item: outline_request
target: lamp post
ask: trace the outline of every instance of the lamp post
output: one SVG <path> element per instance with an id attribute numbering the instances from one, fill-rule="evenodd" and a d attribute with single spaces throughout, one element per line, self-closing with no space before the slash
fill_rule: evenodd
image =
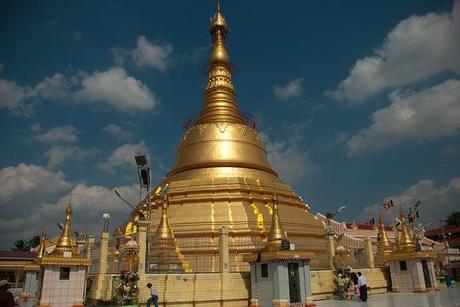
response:
<path id="1" fill-rule="evenodd" d="M 147 192 L 148 203 L 147 214 L 147 219 L 151 218 L 150 217 L 151 211 L 151 197 L 149 193 L 150 192 L 151 180 L 151 175 L 150 168 L 146 154 L 142 154 L 144 155 L 136 155 L 135 158 L 136 163 L 138 170 L 140 189 L 145 188 Z"/>

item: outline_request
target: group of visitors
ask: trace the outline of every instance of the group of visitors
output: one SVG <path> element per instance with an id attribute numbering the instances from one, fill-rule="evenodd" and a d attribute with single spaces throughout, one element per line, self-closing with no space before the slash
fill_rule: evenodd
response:
<path id="1" fill-rule="evenodd" d="M 367 301 L 367 283 L 366 279 L 361 272 L 355 273 L 350 270 L 346 270 L 343 274 L 339 273 L 337 277 L 337 295 L 339 299 L 344 300 L 356 300 Z"/>

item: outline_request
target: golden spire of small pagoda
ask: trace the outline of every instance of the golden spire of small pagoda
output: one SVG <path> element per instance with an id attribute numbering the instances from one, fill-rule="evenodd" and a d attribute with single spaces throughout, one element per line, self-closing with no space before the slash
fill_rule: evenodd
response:
<path id="1" fill-rule="evenodd" d="M 281 246 L 281 242 L 286 239 L 286 237 L 283 229 L 281 223 L 278 211 L 278 198 L 275 192 L 272 199 L 272 207 L 273 211 L 272 216 L 272 222 L 269 234 L 267 241 L 267 246 L 268 250 L 279 250 Z"/>
<path id="2" fill-rule="evenodd" d="M 176 250 L 176 244 L 169 222 L 168 211 L 169 200 L 167 194 L 165 198 L 162 202 L 162 216 L 159 224 L 153 239 L 151 248 L 152 252 L 151 259 L 151 263 L 157 266 L 154 270 L 161 271 L 184 271 L 182 263 Z"/>
<path id="3" fill-rule="evenodd" d="M 169 203 L 168 196 L 166 196 L 166 199 L 162 201 L 162 215 L 161 220 L 157 229 L 155 233 L 156 238 L 159 240 L 170 243 L 170 244 L 174 245 L 174 239 L 171 228 L 169 223 L 168 214 L 168 205 Z"/>
<path id="4" fill-rule="evenodd" d="M 212 38 L 212 45 L 208 62 L 208 82 L 204 94 L 204 101 L 197 124 L 216 122 L 227 122 L 244 124 L 244 121 L 239 110 L 236 100 L 236 94 L 232 82 L 230 58 L 226 46 L 225 40 L 228 33 L 228 26 L 222 13 L 220 5 L 220 1 L 217 1 L 217 6 L 216 11 L 210 22 L 209 28 L 209 32 Z"/>
<path id="5" fill-rule="evenodd" d="M 392 245 L 389 239 L 388 238 L 385 228 L 383 214 L 380 215 L 379 228 L 380 240 L 377 245 L 378 249 L 378 254 L 380 254 L 384 256 L 391 254 L 393 250 Z"/>
<path id="6" fill-rule="evenodd" d="M 69 199 L 69 203 L 66 209 L 66 216 L 63 229 L 55 248 L 52 253 L 53 254 L 61 254 L 61 256 L 63 252 L 72 252 L 72 254 L 76 254 L 76 247 L 74 243 L 72 238 L 71 225 L 71 216 L 72 212 L 71 203 L 71 199 Z"/>
<path id="7" fill-rule="evenodd" d="M 401 207 L 400 214 L 401 232 L 400 236 L 398 249 L 399 251 L 410 252 L 415 251 L 415 244 L 412 237 L 411 238 L 410 232 L 406 223 L 405 217 L 405 213 Z"/>
<path id="8" fill-rule="evenodd" d="M 39 247 L 37 251 L 37 255 L 36 257 L 37 259 L 41 259 L 44 257 L 46 248 L 45 246 L 46 238 L 46 232 L 44 228 L 43 229 L 40 236 L 40 243 Z"/>

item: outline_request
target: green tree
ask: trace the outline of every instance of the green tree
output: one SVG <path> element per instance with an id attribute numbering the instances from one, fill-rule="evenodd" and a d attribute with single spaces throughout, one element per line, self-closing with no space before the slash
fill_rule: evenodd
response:
<path id="1" fill-rule="evenodd" d="M 40 243 L 40 236 L 37 235 L 31 238 L 31 239 L 27 241 L 27 243 L 29 246 L 29 247 L 33 248 L 37 247 Z"/>
<path id="2" fill-rule="evenodd" d="M 449 226 L 460 226 L 460 211 L 456 211 L 448 215 L 446 220 L 445 221 L 448 227 Z"/>
<path id="3" fill-rule="evenodd" d="M 14 244 L 14 248 L 13 246 L 12 250 L 17 251 L 26 251 L 30 250 L 30 246 L 29 246 L 28 242 L 27 242 L 23 240 L 17 240 Z"/>

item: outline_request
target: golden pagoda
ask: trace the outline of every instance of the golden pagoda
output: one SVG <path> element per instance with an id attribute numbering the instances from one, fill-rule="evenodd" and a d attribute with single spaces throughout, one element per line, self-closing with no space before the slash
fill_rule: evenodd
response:
<path id="1" fill-rule="evenodd" d="M 405 214 L 403 210 L 401 208 L 400 212 L 401 230 L 398 248 L 399 251 L 407 252 L 411 252 L 415 251 L 415 243 L 412 237 L 409 229 L 405 220 Z"/>
<path id="2" fill-rule="evenodd" d="M 174 236 L 169 223 L 167 209 L 168 211 L 168 202 L 167 197 L 162 203 L 162 214 L 161 221 L 153 237 L 150 256 L 151 260 L 151 265 L 153 265 L 153 270 L 166 272 L 171 271 L 185 271 L 176 250 L 176 246 Z"/>
<path id="3" fill-rule="evenodd" d="M 388 238 L 385 227 L 383 215 L 381 213 L 379 221 L 379 233 L 380 239 L 377 244 L 377 253 L 375 259 L 375 265 L 378 266 L 384 266 L 386 262 L 385 258 L 390 255 L 393 251 L 393 247 L 392 244 Z"/>
<path id="4" fill-rule="evenodd" d="M 327 249 L 323 224 L 306 210 L 307 206 L 299 196 L 287 185 L 282 182 L 269 163 L 266 151 L 257 132 L 252 124 L 246 122 L 239 108 L 232 80 L 232 68 L 226 42 L 228 26 L 219 3 L 208 27 L 212 42 L 208 64 L 207 86 L 204 91 L 204 100 L 199 115 L 186 129 L 177 149 L 175 164 L 159 186 L 169 185 L 168 196 L 168 215 L 170 227 L 174 232 L 177 247 L 183 266 L 194 272 L 217 272 L 219 268 L 218 243 L 218 231 L 225 225 L 229 231 L 230 267 L 232 271 L 248 271 L 250 266 L 242 261 L 242 255 L 253 253 L 264 247 L 271 223 L 272 210 L 270 202 L 275 190 L 279 198 L 277 209 L 283 221 L 283 226 L 291 241 L 299 248 L 314 251 L 318 256 L 312 263 L 313 268 L 328 268 Z M 150 193 L 153 210 L 149 233 L 154 234 L 163 219 L 159 212 L 158 193 Z M 139 204 L 141 210 L 146 211 L 148 200 Z"/>
<path id="5" fill-rule="evenodd" d="M 72 238 L 71 223 L 71 218 L 72 210 L 70 200 L 66 210 L 66 215 L 62 232 L 55 247 L 51 253 L 47 255 L 42 252 L 42 253 L 37 256 L 41 256 L 39 263 L 43 265 L 68 265 L 83 266 L 87 266 L 91 264 L 91 260 L 85 257 L 78 255 L 77 250 L 76 241 Z M 44 235 L 42 242 L 44 247 Z M 39 250 L 42 248 L 41 245 Z"/>

